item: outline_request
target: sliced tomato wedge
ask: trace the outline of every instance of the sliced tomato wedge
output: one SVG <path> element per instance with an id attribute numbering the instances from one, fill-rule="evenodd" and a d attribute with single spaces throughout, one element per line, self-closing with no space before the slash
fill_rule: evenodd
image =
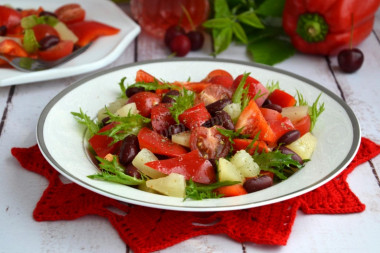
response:
<path id="1" fill-rule="evenodd" d="M 151 113 L 151 122 L 153 130 L 161 134 L 162 135 L 167 136 L 167 131 L 169 127 L 170 126 L 176 124 L 176 122 L 172 116 L 170 111 L 169 108 L 170 104 L 166 104 L 160 103 L 152 108 Z"/>
<path id="2" fill-rule="evenodd" d="M 52 61 L 60 59 L 72 53 L 74 47 L 74 43 L 72 41 L 68 40 L 63 40 L 65 41 L 61 41 L 57 44 L 43 51 L 38 51 L 38 54 L 41 59 L 48 61 Z"/>
<path id="3" fill-rule="evenodd" d="M 272 109 L 266 108 L 260 108 L 260 110 L 266 120 L 269 121 L 280 120 L 282 117 L 281 113 L 280 113 L 277 111 Z"/>
<path id="4" fill-rule="evenodd" d="M 283 117 L 279 120 L 269 120 L 268 122 L 275 135 L 275 141 L 277 142 L 278 139 L 282 136 L 289 131 L 296 129 L 288 117 Z"/>
<path id="5" fill-rule="evenodd" d="M 217 84 L 229 89 L 232 88 L 233 82 L 234 81 L 232 77 L 233 76 L 221 75 L 217 75 L 212 77 L 209 82 L 213 84 Z"/>
<path id="6" fill-rule="evenodd" d="M 233 185 L 220 187 L 214 190 L 218 193 L 222 195 L 224 196 L 222 197 L 230 197 L 243 195 L 248 193 L 247 192 L 241 184 L 237 184 Z"/>
<path id="7" fill-rule="evenodd" d="M 211 79 L 216 76 L 226 76 L 231 78 L 232 79 L 233 79 L 232 75 L 228 72 L 222 69 L 216 69 L 210 72 L 209 73 L 202 81 L 203 82 L 210 82 Z"/>
<path id="8" fill-rule="evenodd" d="M 74 34 L 78 37 L 78 41 L 75 43 L 80 46 L 84 46 L 93 41 L 97 38 L 101 36 L 106 36 L 113 35 L 119 33 L 120 29 L 111 26 L 95 21 L 82 21 L 74 23 L 68 25 L 69 29 L 73 31 Z"/>
<path id="9" fill-rule="evenodd" d="M 202 92 L 202 91 L 210 85 L 211 85 L 211 83 L 203 82 L 188 82 L 190 83 L 186 83 L 182 86 L 187 89 L 195 92 L 198 93 Z"/>
<path id="10" fill-rule="evenodd" d="M 261 82 L 250 76 L 248 76 L 245 83 L 244 87 L 246 88 L 248 85 L 248 95 L 250 99 L 253 99 L 257 94 L 257 98 L 255 100 L 258 106 L 262 106 L 262 105 L 267 98 L 269 94 L 268 90 Z M 239 75 L 234 81 L 232 87 L 234 91 L 238 86 L 240 82 L 243 77 L 243 75 Z"/>
<path id="11" fill-rule="evenodd" d="M 59 35 L 57 31 L 51 26 L 47 24 L 37 24 L 32 28 L 37 41 L 39 42 L 44 38 L 50 35 L 53 35 L 58 37 L 59 39 Z"/>
<path id="12" fill-rule="evenodd" d="M 196 99 L 196 103 L 204 103 L 206 106 L 219 100 L 224 99 L 230 99 L 232 96 L 232 90 L 220 85 L 216 84 L 212 84 L 208 86 L 200 93 L 199 94 Z"/>
<path id="13" fill-rule="evenodd" d="M 301 136 L 310 131 L 311 123 L 311 119 L 309 115 L 306 115 L 305 117 L 294 123 L 293 123 L 296 130 L 300 131 Z"/>
<path id="14" fill-rule="evenodd" d="M 114 154 L 118 153 L 118 151 L 122 142 L 123 141 L 120 141 L 116 143 L 111 145 L 112 141 L 113 143 L 113 138 L 105 135 L 100 135 L 96 134 L 89 139 L 89 143 L 95 152 L 99 157 L 104 158 L 108 153 Z M 117 124 L 113 122 L 105 126 L 101 129 L 100 128 L 99 132 L 104 132 L 113 128 L 113 127 Z"/>
<path id="15" fill-rule="evenodd" d="M 186 110 L 181 114 L 180 114 L 178 118 L 180 122 L 190 129 L 193 129 L 200 126 L 206 122 L 207 120 L 211 119 L 211 115 L 210 114 L 203 103 L 200 103 L 193 107 Z"/>
<path id="16" fill-rule="evenodd" d="M 138 110 L 142 116 L 146 117 L 150 117 L 152 109 L 154 106 L 160 103 L 160 96 L 154 93 L 146 91 L 142 91 L 144 92 L 139 92 L 133 95 L 128 99 L 128 103 L 135 103 Z"/>
<path id="17" fill-rule="evenodd" d="M 140 130 L 138 134 L 138 139 L 140 148 L 146 148 L 155 154 L 163 155 L 171 157 L 175 157 L 179 156 L 188 152 L 186 149 L 178 144 L 172 142 L 167 138 L 154 131 L 150 129 L 145 127 Z"/>
<path id="18" fill-rule="evenodd" d="M 275 143 L 276 137 L 273 131 L 263 116 L 259 108 L 254 100 L 251 100 L 241 113 L 239 117 L 235 126 L 236 131 L 237 130 L 243 127 L 242 134 L 248 134 L 253 139 L 259 132 L 259 140 L 265 141 L 269 143 Z"/>
<path id="19" fill-rule="evenodd" d="M 176 173 L 180 174 L 184 176 L 187 181 L 191 179 L 195 182 L 205 184 L 215 183 L 216 179 L 215 171 L 210 161 L 200 156 L 197 150 L 195 150 L 180 156 L 176 158 L 154 161 L 146 163 L 146 165 L 160 172 L 165 174 Z"/>
<path id="20" fill-rule="evenodd" d="M 86 11 L 78 4 L 73 3 L 71 4 L 66 4 L 62 6 L 55 10 L 55 12 L 54 12 L 59 20 L 67 24 L 71 24 L 77 22 L 83 21 L 85 18 Z"/>
<path id="21" fill-rule="evenodd" d="M 271 151 L 270 150 L 267 144 L 263 141 L 256 140 L 252 145 L 252 149 L 251 147 L 247 152 L 251 154 L 251 155 L 257 150 L 258 153 L 267 152 Z M 246 150 L 248 146 L 252 143 L 253 140 L 251 139 L 233 139 L 233 143 L 234 142 L 232 145 L 234 150 L 238 151 L 239 150 Z"/>
<path id="22" fill-rule="evenodd" d="M 278 89 L 276 89 L 269 95 L 268 99 L 273 103 L 281 106 L 282 107 L 290 107 L 295 105 L 296 104 L 296 100 L 293 96 L 286 92 Z"/>
<path id="23" fill-rule="evenodd" d="M 215 126 L 210 128 L 202 127 L 197 127 L 191 131 L 190 140 L 190 146 L 191 150 L 198 150 L 201 155 L 202 156 L 207 159 L 218 159 L 226 156 L 230 152 L 231 144 L 228 138 L 220 133 L 217 129 L 220 126 Z"/>
<path id="24" fill-rule="evenodd" d="M 6 39 L 1 42 L 0 43 L 0 53 L 3 54 L 11 56 L 23 57 L 27 57 L 28 55 L 28 54 L 22 46 L 15 41 L 11 39 Z"/>
<path id="25" fill-rule="evenodd" d="M 0 26 L 6 26 L 7 28 L 8 29 L 12 27 L 17 26 L 20 22 L 22 17 L 20 13 L 14 9 L 2 5 L 1 7 L 0 5 Z"/>
<path id="26" fill-rule="evenodd" d="M 152 75 L 143 70 L 141 70 L 141 69 L 137 71 L 135 80 L 136 82 L 140 82 L 151 83 L 159 79 L 157 79 Z"/>

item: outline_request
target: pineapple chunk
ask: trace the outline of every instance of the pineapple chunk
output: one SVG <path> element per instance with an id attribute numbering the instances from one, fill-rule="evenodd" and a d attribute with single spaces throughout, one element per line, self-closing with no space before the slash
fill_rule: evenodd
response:
<path id="1" fill-rule="evenodd" d="M 224 111 L 228 113 L 231 118 L 233 122 L 236 122 L 241 113 L 241 108 L 240 104 L 235 103 L 231 103 L 223 108 Z"/>
<path id="2" fill-rule="evenodd" d="M 143 191 L 157 194 L 158 192 L 154 190 L 151 188 L 147 187 L 146 182 L 146 181 L 143 183 L 138 185 L 138 189 Z"/>
<path id="3" fill-rule="evenodd" d="M 184 132 L 183 132 L 176 134 L 172 135 L 172 142 L 186 147 L 190 147 L 190 137 L 191 133 L 188 131 Z"/>
<path id="4" fill-rule="evenodd" d="M 172 173 L 168 175 L 168 176 L 156 179 L 154 179 L 146 181 L 146 186 L 160 193 L 168 196 L 177 197 L 181 197 L 181 198 L 185 197 L 185 195 L 186 181 L 184 176 L 176 173 Z"/>
<path id="5" fill-rule="evenodd" d="M 158 159 L 152 152 L 145 148 L 143 148 L 136 156 L 133 160 L 132 163 L 136 168 L 144 174 L 150 177 L 151 178 L 158 178 L 163 177 L 166 175 L 146 165 L 145 164 L 149 162 L 158 160 Z"/>
<path id="6" fill-rule="evenodd" d="M 61 40 L 71 40 L 74 44 L 78 41 L 78 37 L 62 22 L 58 22 L 54 27 L 55 29 L 58 33 Z"/>
<path id="7" fill-rule="evenodd" d="M 255 163 L 252 157 L 249 153 L 244 150 L 240 150 L 236 152 L 236 153 L 231 159 L 230 161 L 240 172 L 244 178 L 249 177 L 254 177 L 258 175 L 260 171 L 260 170 L 259 166 Z"/>
<path id="8" fill-rule="evenodd" d="M 229 161 L 223 158 L 219 158 L 218 169 L 218 173 L 219 181 L 237 181 L 242 182 L 244 178 L 243 177 L 239 170 L 236 168 L 234 164 L 233 164 Z"/>
<path id="9" fill-rule="evenodd" d="M 308 159 L 310 159 L 312 154 L 313 153 L 317 143 L 317 138 L 314 136 L 309 132 L 305 134 L 302 137 L 288 145 L 286 147 L 290 149 L 300 156 L 303 160 Z"/>
<path id="10" fill-rule="evenodd" d="M 126 104 L 127 100 L 128 99 L 122 98 L 110 103 L 107 107 L 107 108 L 111 113 L 114 113 L 120 108 L 124 105 Z M 106 113 L 106 109 L 104 108 L 103 108 L 98 112 L 97 117 L 99 122 L 101 121 L 108 116 Z"/>
<path id="11" fill-rule="evenodd" d="M 307 116 L 308 112 L 308 106 L 294 106 L 292 107 L 286 107 L 282 108 L 282 112 L 281 113 L 283 117 L 285 117 L 289 118 L 292 122 L 296 122 Z"/>
<path id="12" fill-rule="evenodd" d="M 118 109 L 115 113 L 118 116 L 122 117 L 126 117 L 130 114 L 138 114 L 139 112 L 137 108 L 135 103 L 131 103 L 127 104 Z"/>

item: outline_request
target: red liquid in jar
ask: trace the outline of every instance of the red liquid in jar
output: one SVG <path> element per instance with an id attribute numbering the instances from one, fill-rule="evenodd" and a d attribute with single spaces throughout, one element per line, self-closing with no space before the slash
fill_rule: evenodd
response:
<path id="1" fill-rule="evenodd" d="M 208 18 L 209 12 L 209 4 L 208 0 L 131 0 L 131 10 L 133 17 L 139 24 L 143 30 L 154 37 L 163 38 L 167 28 L 173 25 L 181 25 L 187 32 L 193 29 L 181 6 L 185 8 L 189 14 L 195 27 L 200 26 Z"/>

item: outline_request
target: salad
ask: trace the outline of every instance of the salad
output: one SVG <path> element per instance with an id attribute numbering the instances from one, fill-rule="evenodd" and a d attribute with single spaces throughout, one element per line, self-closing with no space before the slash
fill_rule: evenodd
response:
<path id="1" fill-rule="evenodd" d="M 37 9 L 15 9 L 6 5 L 0 5 L 0 53 L 10 59 L 14 57 L 24 57 L 37 58 L 48 61 L 58 60 L 70 54 L 79 47 L 82 47 L 101 36 L 113 35 L 118 33 L 119 29 L 97 21 L 85 19 L 86 11 L 78 4 L 65 4 L 52 11 L 48 11 L 41 7 Z M 6 61 L 0 59 L 0 66 L 9 66 Z"/>
<path id="2" fill-rule="evenodd" d="M 89 178 L 127 185 L 144 191 L 176 197 L 198 200 L 204 199 L 237 196 L 262 190 L 286 179 L 304 166 L 309 161 L 318 141 L 312 131 L 320 114 L 324 111 L 324 104 L 319 103 L 320 94 L 313 103 L 309 104 L 298 91 L 294 96 L 280 89 L 278 81 L 264 85 L 246 72 L 234 78 L 227 70 L 217 69 L 210 72 L 203 80 L 194 82 L 193 80 L 169 82 L 161 80 L 141 69 L 137 71 L 134 83 L 127 86 L 125 76 L 119 83 L 121 91 L 120 97 L 99 111 L 96 119 L 91 119 L 80 107 L 79 112 L 70 112 L 76 120 L 87 127 L 89 151 L 96 159 L 100 173 L 89 175 Z"/>

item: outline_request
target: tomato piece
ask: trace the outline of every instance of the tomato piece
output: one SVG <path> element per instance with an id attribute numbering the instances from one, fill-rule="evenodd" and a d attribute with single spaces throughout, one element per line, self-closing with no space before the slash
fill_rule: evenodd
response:
<path id="1" fill-rule="evenodd" d="M 294 125 L 292 123 L 289 118 L 285 117 L 283 117 L 279 120 L 269 120 L 268 122 L 275 135 L 275 141 L 276 143 L 278 139 L 287 132 L 295 129 Z"/>
<path id="2" fill-rule="evenodd" d="M 221 127 L 214 126 L 210 128 L 202 127 L 197 127 L 191 131 L 190 140 L 190 146 L 191 150 L 198 150 L 203 157 L 207 159 L 218 159 L 221 157 L 225 157 L 229 152 L 231 148 L 231 144 L 228 138 L 220 133 L 217 129 Z"/>
<path id="3" fill-rule="evenodd" d="M 259 140 L 265 141 L 269 143 L 275 143 L 276 137 L 273 131 L 263 116 L 259 108 L 254 100 L 250 100 L 247 106 L 241 113 L 239 117 L 235 126 L 236 130 L 243 128 L 241 133 L 250 135 L 253 139 L 259 132 Z"/>
<path id="4" fill-rule="evenodd" d="M 45 10 L 41 7 L 37 8 L 39 9 L 25 9 L 21 10 L 21 14 L 22 18 L 25 17 L 32 15 L 40 16 L 38 15 L 43 11 Z"/>
<path id="5" fill-rule="evenodd" d="M 257 148 L 257 152 L 260 153 L 265 152 L 269 152 L 270 150 L 267 144 L 263 141 L 260 141 L 258 140 L 253 143 L 252 148 L 247 151 L 249 153 L 252 155 L 256 150 Z M 233 148 L 235 151 L 242 150 L 246 150 L 253 140 L 251 139 L 233 139 L 233 142 L 235 143 L 232 144 Z"/>
<path id="6" fill-rule="evenodd" d="M 291 95 L 284 91 L 277 89 L 276 89 L 269 95 L 268 99 L 273 103 L 281 106 L 282 107 L 290 107 L 295 105 L 296 103 L 296 99 Z"/>
<path id="7" fill-rule="evenodd" d="M 212 84 L 208 86 L 199 94 L 196 99 L 196 104 L 199 103 L 204 103 L 206 106 L 219 100 L 224 99 L 230 99 L 232 96 L 232 90 L 220 85 L 216 84 Z"/>
<path id="8" fill-rule="evenodd" d="M 172 142 L 167 138 L 152 130 L 148 128 L 144 127 L 139 131 L 138 136 L 139 145 L 141 149 L 146 148 L 155 154 L 166 155 L 164 156 L 175 157 L 187 153 L 188 151 L 183 147 L 178 144 Z"/>
<path id="9" fill-rule="evenodd" d="M 256 102 L 258 106 L 262 106 L 262 105 L 267 98 L 269 94 L 269 92 L 267 88 L 260 82 L 254 78 L 250 76 L 248 76 L 246 80 L 246 82 L 244 86 L 246 88 L 248 85 L 248 95 L 250 99 L 253 99 L 259 93 L 258 98 L 255 99 Z M 244 75 L 239 75 L 234 81 L 232 87 L 234 91 L 238 86 L 243 76 Z"/>
<path id="10" fill-rule="evenodd" d="M 83 21 L 85 17 L 86 12 L 85 11 L 79 4 L 71 3 L 73 4 L 66 4 L 60 7 L 54 11 L 55 14 L 59 20 L 67 24 L 71 24 L 77 22 Z"/>
<path id="11" fill-rule="evenodd" d="M 28 54 L 22 46 L 13 40 L 11 39 L 6 39 L 1 42 L 0 43 L 0 53 L 3 54 L 11 56 L 22 57 L 27 57 L 28 55 Z"/>
<path id="12" fill-rule="evenodd" d="M 195 106 L 190 108 L 186 110 L 181 114 L 180 114 L 178 118 L 180 122 L 186 126 L 187 128 L 192 129 L 200 126 L 208 120 L 212 118 L 210 114 L 203 103 L 200 103 Z"/>
<path id="13" fill-rule="evenodd" d="M 311 119 L 309 115 L 306 115 L 305 117 L 294 123 L 293 123 L 296 130 L 300 131 L 301 136 L 310 131 L 311 123 Z"/>
<path id="14" fill-rule="evenodd" d="M 6 26 L 7 28 L 8 29 L 17 25 L 20 24 L 21 18 L 22 18 L 20 13 L 14 9 L 4 6 L 0 6 L 0 26 Z"/>
<path id="15" fill-rule="evenodd" d="M 94 134 L 89 140 L 89 143 L 95 152 L 99 157 L 104 158 L 108 153 L 114 154 L 118 153 L 118 151 L 122 142 L 123 141 L 120 141 L 111 145 L 112 141 L 113 143 L 113 138 L 105 135 Z M 116 124 L 117 123 L 110 123 L 99 130 L 99 132 L 104 132 L 113 128 Z"/>
<path id="16" fill-rule="evenodd" d="M 280 113 L 277 111 L 272 109 L 266 108 L 260 108 L 260 110 L 266 120 L 269 121 L 280 120 L 282 117 L 281 113 Z"/>
<path id="17" fill-rule="evenodd" d="M 214 190 L 217 192 L 217 193 L 223 195 L 223 197 L 231 197 L 236 196 L 243 195 L 247 194 L 247 192 L 241 184 L 237 184 L 233 185 L 220 187 Z"/>
<path id="18" fill-rule="evenodd" d="M 43 51 L 38 51 L 38 54 L 41 59 L 48 61 L 52 61 L 60 59 L 72 53 L 74 47 L 74 43 L 72 41 L 68 40 L 63 40 L 65 41 L 61 41 L 57 44 Z"/>
<path id="19" fill-rule="evenodd" d="M 151 83 L 158 79 L 156 78 L 152 75 L 148 73 L 143 70 L 142 71 L 141 69 L 137 71 L 135 80 L 136 82 L 140 82 Z"/>
<path id="20" fill-rule="evenodd" d="M 127 103 L 135 103 L 137 108 L 142 116 L 146 117 L 150 117 L 152 108 L 156 105 L 160 103 L 160 96 L 154 93 L 146 91 L 142 91 L 144 92 L 139 92 L 133 95 L 129 98 Z"/>
<path id="21" fill-rule="evenodd" d="M 231 78 L 232 79 L 233 79 L 232 75 L 228 72 L 222 69 L 216 69 L 210 72 L 209 73 L 202 81 L 203 82 L 210 82 L 211 79 L 216 76 L 226 76 Z"/>
<path id="22" fill-rule="evenodd" d="M 170 125 L 172 125 L 176 124 L 176 122 L 172 116 L 170 111 L 169 108 L 169 104 L 165 104 L 161 103 L 152 108 L 151 113 L 151 122 L 153 130 L 161 134 L 162 135 L 167 136 L 167 131 Z"/>
<path id="23" fill-rule="evenodd" d="M 111 26 L 95 21 L 83 21 L 74 23 L 68 25 L 69 29 L 73 31 L 73 32 L 78 38 L 78 40 L 76 44 L 80 46 L 84 46 L 98 38 L 98 37 L 103 36 L 113 35 L 119 33 L 120 29 Z"/>
<path id="24" fill-rule="evenodd" d="M 184 176 L 187 181 L 191 179 L 195 182 L 205 184 L 215 183 L 216 179 L 215 171 L 210 161 L 204 158 L 199 155 L 198 151 L 195 150 L 188 153 L 175 158 L 163 160 L 154 161 L 146 163 L 146 165 L 160 172 L 165 174 L 176 173 L 180 174 Z"/>
<path id="25" fill-rule="evenodd" d="M 211 83 L 203 82 L 189 82 L 191 83 L 187 83 L 182 86 L 187 89 L 195 92 L 196 93 L 202 92 L 202 91 L 210 85 L 211 85 Z"/>
<path id="26" fill-rule="evenodd" d="M 37 41 L 39 42 L 40 41 L 44 38 L 51 35 L 57 36 L 59 39 L 59 35 L 58 33 L 52 26 L 45 24 L 37 24 L 32 28 Z"/>
<path id="27" fill-rule="evenodd" d="M 234 81 L 232 77 L 233 76 L 221 75 L 217 75 L 212 77 L 209 82 L 213 84 L 217 84 L 229 89 L 232 88 L 233 82 Z"/>

